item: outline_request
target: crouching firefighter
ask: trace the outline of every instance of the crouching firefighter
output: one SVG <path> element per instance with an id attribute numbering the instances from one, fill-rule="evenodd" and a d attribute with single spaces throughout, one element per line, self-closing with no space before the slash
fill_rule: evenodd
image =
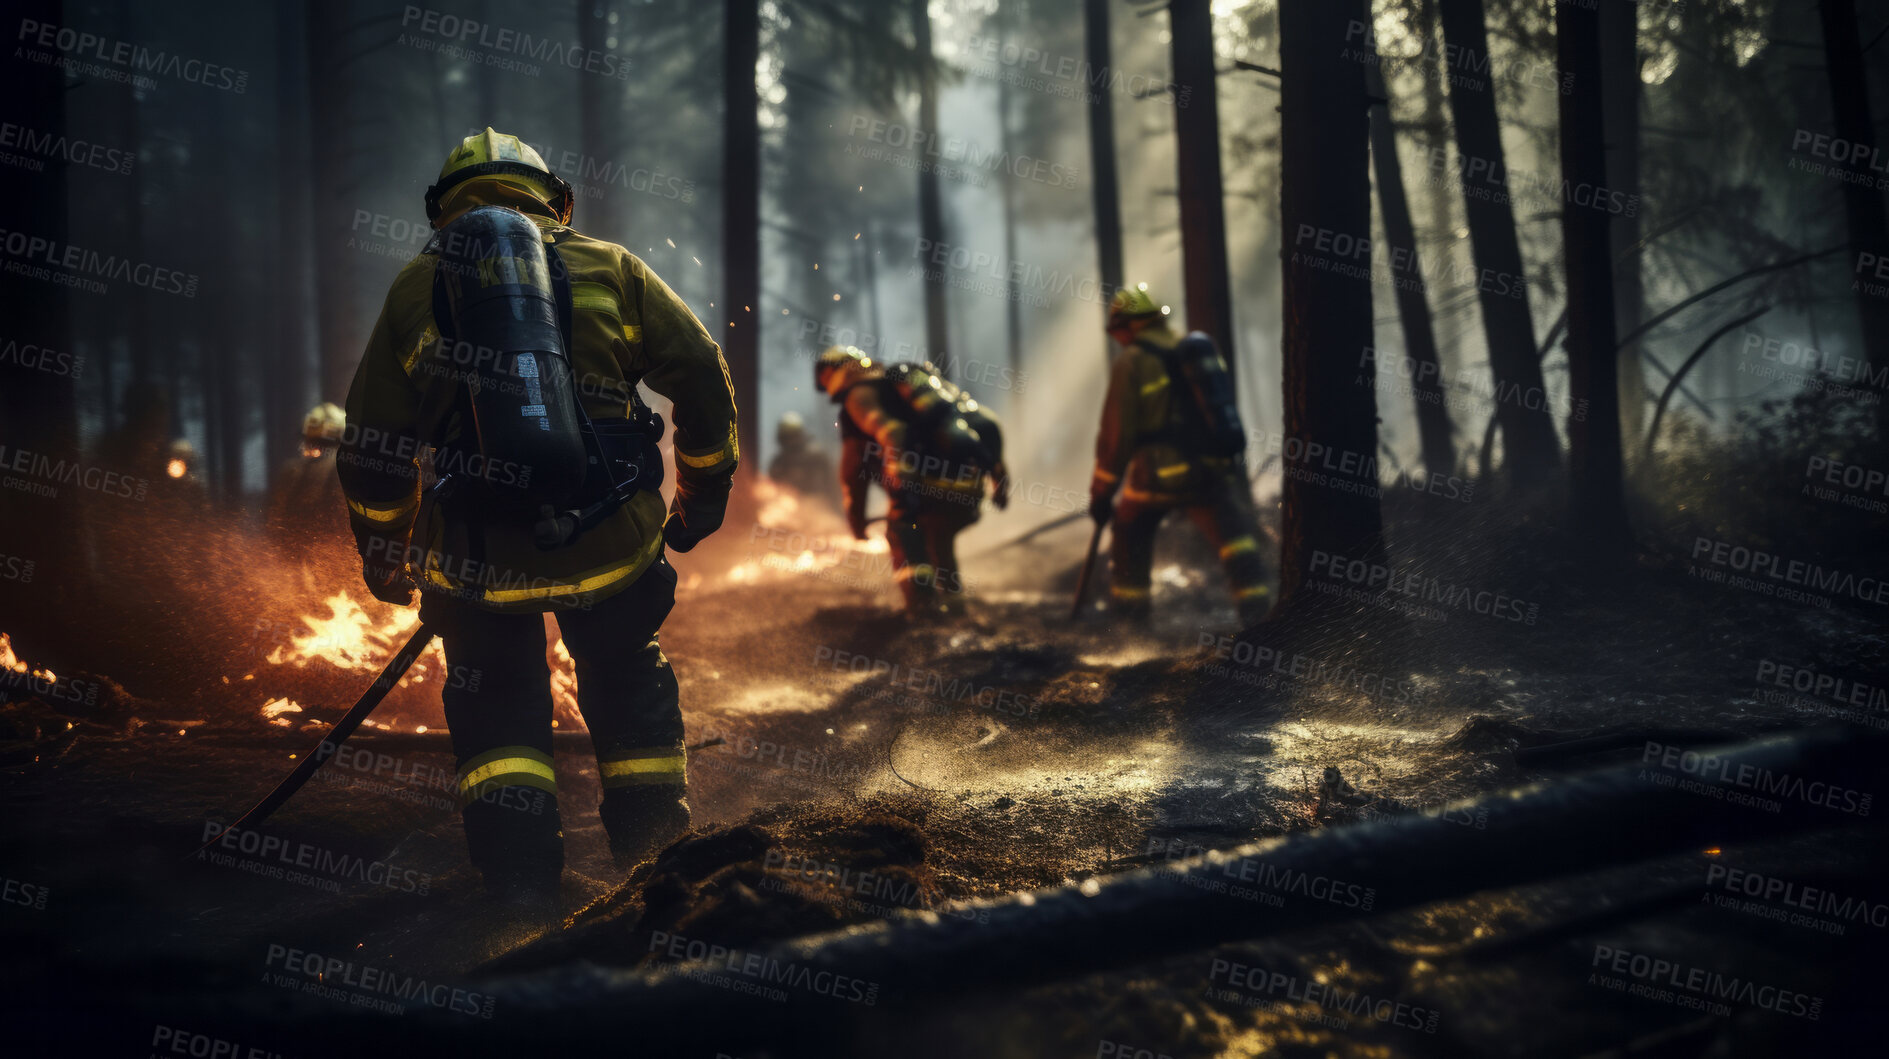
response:
<path id="1" fill-rule="evenodd" d="M 1100 525 L 1115 520 L 1110 552 L 1112 610 L 1136 621 L 1149 617 L 1152 566 L 1157 528 L 1171 512 L 1183 511 L 1218 550 L 1243 625 L 1257 623 L 1269 609 L 1269 594 L 1243 458 L 1246 440 L 1224 360 L 1210 337 L 1200 331 L 1177 337 L 1166 321 L 1167 307 L 1155 305 L 1144 283 L 1115 292 L 1106 327 L 1123 349 L 1113 363 L 1098 439 L 1090 499 L 1090 515 Z"/>
<path id="2" fill-rule="evenodd" d="M 955 555 L 955 537 L 979 518 L 985 479 L 991 479 L 993 503 L 1001 510 L 1008 504 L 1009 478 L 1002 456 L 1001 430 L 993 415 L 940 376 L 929 362 L 878 365 L 857 348 L 833 346 L 821 354 L 815 365 L 815 381 L 841 409 L 840 485 L 845 513 L 855 538 L 865 539 L 867 492 L 874 481 L 888 492 L 887 540 L 894 573 L 909 615 L 937 616 L 961 611 L 967 586 Z"/>
<path id="3" fill-rule="evenodd" d="M 570 228 L 573 191 L 521 140 L 486 129 L 455 148 L 425 199 L 436 236 L 395 279 L 346 399 L 349 429 L 337 462 L 367 583 L 375 598 L 403 606 L 421 589 L 421 619 L 442 636 L 451 675 L 443 692 L 470 857 L 495 895 L 535 909 L 555 901 L 563 862 L 543 613 L 552 612 L 575 664 L 578 703 L 594 744 L 603 794 L 600 812 L 614 855 L 628 865 L 686 829 L 685 759 L 677 680 L 658 644 L 658 631 L 673 605 L 676 577 L 663 549 L 687 551 L 720 526 L 738 457 L 733 391 L 721 351 L 684 303 L 636 255 Z M 659 495 L 665 469 L 657 448 L 664 424 L 636 396 L 639 381 L 673 401 L 677 486 L 667 517 Z M 421 491 L 420 462 L 428 453 L 439 487 Z"/>

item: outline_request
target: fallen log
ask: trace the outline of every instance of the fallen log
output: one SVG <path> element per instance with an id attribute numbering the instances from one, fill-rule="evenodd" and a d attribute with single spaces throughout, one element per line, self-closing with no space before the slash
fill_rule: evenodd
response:
<path id="1" fill-rule="evenodd" d="M 1065 887 L 958 905 L 737 952 L 720 948 L 713 938 L 662 938 L 663 949 L 713 957 L 655 969 L 615 969 L 584 963 L 479 984 L 500 1015 L 487 1023 L 417 1005 L 395 1020 L 347 1017 L 328 1007 L 245 1011 L 257 1024 L 336 1044 L 371 1033 L 380 1046 L 454 1039 L 454 1055 L 508 1055 L 553 1033 L 562 1041 L 678 1041 L 712 1037 L 719 1047 L 845 1034 L 851 1020 L 877 1010 L 929 1004 L 951 995 L 1021 988 L 1147 963 L 1234 942 L 1356 921 L 1391 911 L 1703 849 L 1832 827 L 1874 824 L 1854 799 L 1872 790 L 1889 738 L 1852 728 L 1826 728 L 1717 748 L 1648 743 L 1640 761 L 1411 816 L 1292 835 Z M 1775 807 L 1742 804 L 1769 791 Z M 626 965 L 645 954 L 624 953 Z"/>

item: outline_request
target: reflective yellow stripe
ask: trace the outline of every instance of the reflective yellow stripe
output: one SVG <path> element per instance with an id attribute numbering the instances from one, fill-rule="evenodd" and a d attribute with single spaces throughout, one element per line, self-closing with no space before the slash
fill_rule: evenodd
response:
<path id="1" fill-rule="evenodd" d="M 735 427 L 731 422 L 726 441 L 719 447 L 705 451 L 699 450 L 694 454 L 678 448 L 676 452 L 677 459 L 686 466 L 698 469 L 712 468 L 738 456 L 738 442 Z"/>
<path id="2" fill-rule="evenodd" d="M 1145 396 L 1153 395 L 1169 385 L 1169 381 L 1165 376 L 1152 382 L 1144 384 L 1140 387 L 1140 393 Z"/>
<path id="3" fill-rule="evenodd" d="M 1093 473 L 1093 479 L 1107 483 L 1114 483 L 1120 479 L 1120 475 L 1098 468 Z"/>
<path id="4" fill-rule="evenodd" d="M 1115 599 L 1134 600 L 1148 597 L 1151 589 L 1121 586 L 1111 586 L 1110 592 Z"/>
<path id="5" fill-rule="evenodd" d="M 400 520 L 418 506 L 418 496 L 403 501 L 399 506 L 391 508 L 371 508 L 352 498 L 347 499 L 350 510 L 364 518 L 381 523 L 392 523 Z"/>
<path id="6" fill-rule="evenodd" d="M 571 284 L 572 294 L 573 309 L 599 312 L 620 319 L 619 304 L 615 294 L 611 289 L 602 284 L 583 282 L 575 282 Z"/>
<path id="7" fill-rule="evenodd" d="M 966 492 L 982 493 L 982 479 L 981 475 L 968 481 L 954 478 L 931 478 L 919 477 L 909 480 L 921 485 L 925 485 L 938 489 Z"/>
<path id="8" fill-rule="evenodd" d="M 1163 494 L 1140 490 L 1132 487 L 1125 487 L 1122 493 L 1123 499 L 1139 502 L 1146 502 L 1167 503 L 1176 501 L 1177 497 L 1171 494 Z"/>
<path id="9" fill-rule="evenodd" d="M 593 592 L 639 573 L 653 560 L 662 543 L 660 532 L 653 534 L 636 556 L 626 562 L 614 563 L 585 572 L 573 581 L 559 581 L 548 584 L 516 589 L 486 589 L 481 592 L 482 599 L 488 603 L 503 604 L 576 595 Z M 436 566 L 429 565 L 425 573 L 428 581 L 453 592 L 463 587 L 444 575 Z"/>
<path id="10" fill-rule="evenodd" d="M 523 786 L 555 791 L 555 772 L 552 757 L 529 746 L 506 746 L 475 756 L 462 766 L 458 785 L 461 799 L 470 800 L 478 794 L 481 788 L 489 786 Z"/>
<path id="11" fill-rule="evenodd" d="M 894 572 L 895 581 L 911 580 L 922 575 L 929 579 L 935 572 L 935 568 L 929 564 L 915 564 L 900 569 Z"/>
<path id="12" fill-rule="evenodd" d="M 413 374 L 425 353 L 439 338 L 436 328 L 430 321 L 423 329 L 416 342 L 402 362 L 403 372 L 409 376 Z"/>
<path id="13" fill-rule="evenodd" d="M 1166 478 L 1179 476 L 1187 473 L 1190 468 L 1190 464 L 1186 463 L 1181 463 L 1160 468 L 1157 472 L 1158 477 Z"/>
<path id="14" fill-rule="evenodd" d="M 1221 559 L 1229 558 L 1234 555 L 1249 552 L 1257 551 L 1257 540 L 1251 536 L 1244 536 L 1230 541 L 1219 550 L 1219 555 Z"/>
<path id="15" fill-rule="evenodd" d="M 630 752 L 636 756 L 599 761 L 600 777 L 603 785 L 607 787 L 685 782 L 686 754 L 673 748 L 658 749 Z"/>
<path id="16" fill-rule="evenodd" d="M 1236 589 L 1234 593 L 1235 598 L 1242 600 L 1270 595 L 1269 586 L 1261 585 Z"/>
<path id="17" fill-rule="evenodd" d="M 642 340 L 642 329 L 640 325 L 634 324 L 627 324 L 623 326 L 624 337 L 626 341 L 632 343 L 640 343 Z"/>

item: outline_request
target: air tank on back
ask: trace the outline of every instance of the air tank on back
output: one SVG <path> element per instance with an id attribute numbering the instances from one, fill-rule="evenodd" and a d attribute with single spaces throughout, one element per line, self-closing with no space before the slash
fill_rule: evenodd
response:
<path id="1" fill-rule="evenodd" d="M 477 476 L 500 509 L 533 514 L 543 505 L 568 502 L 584 484 L 587 460 L 570 360 L 560 329 L 555 291 L 539 228 L 521 212 L 500 206 L 481 206 L 468 211 L 439 232 L 439 280 L 443 285 L 450 319 L 438 321 L 451 344 L 453 360 L 470 389 L 473 433 L 480 461 Z"/>

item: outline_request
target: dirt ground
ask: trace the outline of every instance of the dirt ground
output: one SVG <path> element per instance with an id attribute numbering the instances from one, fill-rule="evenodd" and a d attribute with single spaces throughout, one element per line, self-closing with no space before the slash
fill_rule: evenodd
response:
<path id="1" fill-rule="evenodd" d="M 1430 575 L 1498 589 L 1526 605 L 1498 616 L 1466 607 L 1298 632 L 1268 656 L 1237 640 L 1233 611 L 1183 542 L 1163 546 L 1154 623 L 1140 630 L 1065 613 L 1083 526 L 1013 549 L 959 622 L 913 623 L 896 616 L 890 584 L 859 570 L 768 565 L 766 545 L 676 561 L 684 586 L 662 642 L 683 683 L 694 837 L 626 877 L 610 863 L 595 812 L 597 773 L 584 736 L 562 719 L 558 763 L 567 857 L 564 924 L 527 923 L 486 901 L 466 865 L 435 689 L 408 685 L 369 731 L 256 834 L 257 847 L 192 858 L 198 843 L 272 787 L 371 674 L 263 662 L 274 624 L 249 646 L 224 644 L 241 696 L 212 681 L 178 701 L 105 684 L 106 658 L 40 687 L 15 679 L 0 714 L 0 796 L 9 822 L 0 849 L 8 1006 L 39 1054 L 188 1054 L 199 1037 L 261 1054 L 304 1055 L 293 1032 L 259 1028 L 254 1012 L 311 1004 L 355 1019 L 389 994 L 384 982 L 423 979 L 476 1037 L 488 1017 L 491 977 L 569 965 L 648 966 L 670 958 L 661 937 L 706 938 L 734 948 L 927 909 L 975 917 L 956 902 L 1066 885 L 1261 838 L 1428 810 L 1586 768 L 1635 760 L 1647 743 L 1544 763 L 1518 762 L 1516 749 L 1649 724 L 1725 741 L 1833 720 L 1829 697 L 1777 693 L 1777 665 L 1863 674 L 1886 669 L 1880 621 L 1701 584 L 1680 561 L 1649 561 L 1620 578 L 1589 578 L 1565 561 L 1494 564 L 1443 534 L 1403 544 Z M 1723 901 L 1725 868 L 1819 886 L 1883 912 L 1881 831 L 1850 826 L 1742 848 L 1722 848 L 1202 951 L 997 995 L 972 991 L 911 1009 L 841 1006 L 815 1044 L 709 1024 L 649 1029 L 662 1048 L 624 1054 L 974 1056 L 1437 1056 L 1850 1054 L 1845 1042 L 1883 1030 L 1877 974 L 1889 915 L 1808 926 L 1775 902 Z M 1785 983 L 1819 1000 L 1816 1018 L 1733 1004 L 1721 1012 L 1606 983 L 1599 949 L 1680 954 L 1688 963 Z M 275 725 L 258 708 L 287 687 L 305 711 Z M 7 630 L 21 659 L 33 661 L 30 621 Z M 1865 706 L 1836 719 L 1881 726 L 1889 716 Z M 60 700 L 89 680 L 102 689 L 90 705 Z"/>

